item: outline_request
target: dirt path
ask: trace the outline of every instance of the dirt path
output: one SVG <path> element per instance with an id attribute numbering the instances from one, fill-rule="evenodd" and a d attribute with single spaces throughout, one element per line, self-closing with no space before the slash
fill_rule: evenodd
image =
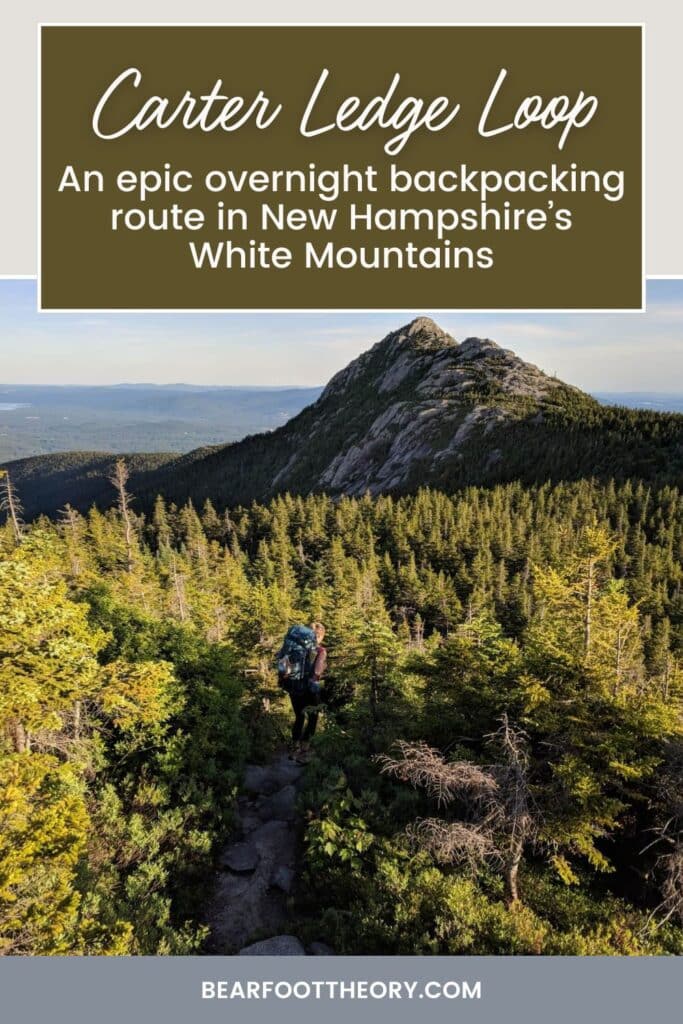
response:
<path id="1" fill-rule="evenodd" d="M 287 898 L 296 880 L 298 832 L 296 802 L 305 769 L 282 753 L 277 754 L 267 766 L 247 765 L 242 785 L 245 794 L 238 798 L 238 815 L 236 836 L 222 849 L 215 885 L 205 916 L 211 932 L 207 951 L 213 954 L 274 955 L 305 955 L 307 951 L 297 937 L 285 933 L 288 921 Z M 321 943 L 312 943 L 308 950 L 310 955 L 328 955 L 333 952 Z M 254 942 L 255 937 L 266 934 L 272 938 Z"/>

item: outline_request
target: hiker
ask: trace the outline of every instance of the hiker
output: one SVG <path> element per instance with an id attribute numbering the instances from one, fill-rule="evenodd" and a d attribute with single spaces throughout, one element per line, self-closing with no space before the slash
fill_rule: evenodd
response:
<path id="1" fill-rule="evenodd" d="M 293 757 L 307 756 L 310 740 L 314 735 L 318 720 L 321 688 L 320 681 L 326 667 L 327 652 L 323 644 L 326 629 L 321 622 L 313 622 L 310 627 L 294 626 L 287 633 L 278 659 L 279 683 L 289 694 L 295 717 L 292 728 Z"/>

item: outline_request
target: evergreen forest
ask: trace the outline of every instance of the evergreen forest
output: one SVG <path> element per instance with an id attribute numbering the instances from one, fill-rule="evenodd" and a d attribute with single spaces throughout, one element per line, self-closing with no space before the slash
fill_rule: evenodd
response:
<path id="1" fill-rule="evenodd" d="M 321 718 L 300 798 L 301 865 L 289 908 L 295 933 L 326 941 L 339 954 L 683 954 L 683 493 L 672 483 L 599 478 L 542 483 L 507 482 L 449 492 L 425 488 L 404 496 L 281 495 L 242 506 L 136 501 L 126 462 L 119 459 L 108 487 L 110 502 L 81 513 L 66 502 L 59 516 L 22 521 L 20 491 L 5 472 L 1 482 L 5 520 L 0 530 L 0 954 L 178 955 L 205 951 L 208 938 L 203 912 L 218 852 L 232 829 L 245 761 L 264 762 L 287 743 L 292 716 L 288 698 L 278 687 L 273 661 L 291 623 L 325 622 L 329 657 Z"/>

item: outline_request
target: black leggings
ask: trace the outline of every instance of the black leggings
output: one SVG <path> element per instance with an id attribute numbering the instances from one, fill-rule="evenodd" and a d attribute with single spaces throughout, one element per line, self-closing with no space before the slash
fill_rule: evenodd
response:
<path id="1" fill-rule="evenodd" d="M 316 709 L 320 702 L 320 693 L 307 691 L 301 694 L 290 694 L 291 701 L 295 716 L 292 728 L 292 738 L 294 742 L 302 741 L 306 742 L 315 734 L 319 713 Z"/>

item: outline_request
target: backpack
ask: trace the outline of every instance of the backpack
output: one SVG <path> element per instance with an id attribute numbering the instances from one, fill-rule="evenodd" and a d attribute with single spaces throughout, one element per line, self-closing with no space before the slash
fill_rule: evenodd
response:
<path id="1" fill-rule="evenodd" d="M 317 654 L 317 640 L 315 632 L 306 626 L 295 625 L 288 630 L 277 658 L 278 682 L 279 686 L 287 692 L 293 695 L 306 693 L 309 685 L 310 676 Z"/>

